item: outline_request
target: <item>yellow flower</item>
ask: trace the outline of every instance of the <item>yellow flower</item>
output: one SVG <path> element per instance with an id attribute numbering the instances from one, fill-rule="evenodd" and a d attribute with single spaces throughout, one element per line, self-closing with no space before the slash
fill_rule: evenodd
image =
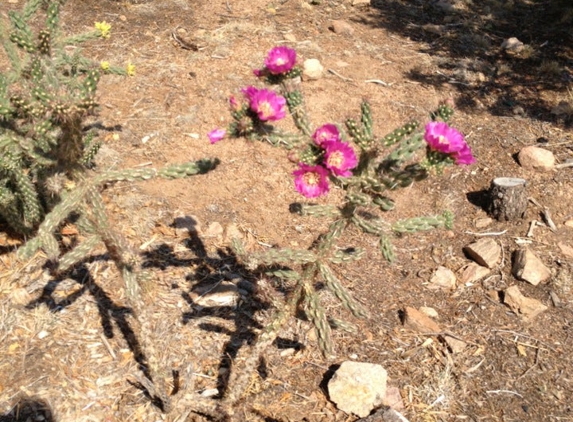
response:
<path id="1" fill-rule="evenodd" d="M 135 65 L 128 63 L 126 69 L 128 77 L 129 76 L 135 76 Z"/>
<path id="2" fill-rule="evenodd" d="M 105 71 L 109 70 L 110 65 L 109 62 L 105 61 L 102 61 L 100 64 L 101 69 Z"/>
<path id="3" fill-rule="evenodd" d="M 100 31 L 100 36 L 103 38 L 108 38 L 110 37 L 110 33 L 111 25 L 104 21 L 100 22 L 95 22 L 95 28 Z"/>

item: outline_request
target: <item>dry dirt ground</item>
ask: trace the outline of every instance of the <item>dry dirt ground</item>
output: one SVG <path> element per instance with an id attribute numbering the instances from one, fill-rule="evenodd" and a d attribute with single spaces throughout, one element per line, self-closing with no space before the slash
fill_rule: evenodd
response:
<path id="1" fill-rule="evenodd" d="M 570 12 L 552 9 L 550 1 L 456 1 L 451 8 L 428 1 L 373 0 L 371 5 L 354 6 L 342 0 L 322 0 L 310 4 L 302 0 L 164 0 L 132 2 L 74 0 L 63 7 L 64 30 L 73 33 L 88 30 L 96 20 L 112 23 L 112 38 L 89 44 L 84 52 L 97 60 L 136 64 L 136 77 L 104 77 L 100 83 L 98 121 L 105 144 L 96 161 L 99 169 L 158 166 L 215 156 L 222 162 L 213 172 L 183 180 L 116 184 L 105 191 L 107 206 L 119 229 L 143 254 L 154 281 L 147 310 L 139 319 L 151 329 L 153 350 L 143 351 L 173 370 L 193 364 L 195 392 L 224 387 L 234 355 L 250 342 L 267 321 L 270 304 L 250 294 L 247 288 L 266 282 L 239 266 L 218 228 L 236 224 L 254 251 L 275 247 L 307 247 L 328 223 L 291 214 L 288 206 L 302 199 L 294 190 L 285 151 L 240 139 L 209 145 L 207 132 L 228 122 L 227 97 L 256 82 L 251 69 L 260 67 L 268 49 L 282 43 L 297 49 L 300 59 L 318 58 L 327 70 L 323 79 L 303 83 L 308 109 L 315 125 L 357 116 L 361 100 L 366 97 L 373 107 L 376 134 L 383 135 L 412 118 L 423 121 L 441 100 L 452 96 L 458 108 L 452 123 L 464 133 L 478 160 L 470 169 L 456 168 L 393 194 L 397 209 L 386 216 L 391 220 L 451 210 L 455 212 L 455 229 L 420 233 L 394 239 L 397 261 L 388 266 L 373 240 L 351 231 L 339 244 L 366 248 L 368 256 L 357 264 L 340 266 L 338 273 L 354 296 L 371 311 L 369 320 L 352 319 L 324 292 L 328 313 L 353 322 L 356 332 L 334 331 L 335 355 L 322 358 L 311 325 L 304 317 L 292 318 L 261 363 L 239 408 L 246 421 L 356 421 L 329 402 L 324 386 L 334 366 L 348 359 L 381 364 L 389 371 L 389 385 L 399 389 L 405 408 L 401 412 L 412 421 L 571 421 L 573 389 L 573 261 L 556 246 L 560 242 L 573 246 L 573 229 L 563 224 L 573 216 L 573 168 L 541 173 L 522 169 L 513 157 L 523 146 L 539 144 L 552 151 L 560 164 L 573 157 L 570 113 L 551 113 L 559 102 L 573 100 L 568 92 L 573 75 Z M 137 363 L 134 359 L 122 280 L 102 250 L 63 281 L 46 276 L 40 256 L 26 263 L 16 261 L 10 241 L 5 237 L 0 263 L 0 421 L 133 421 L 186 420 L 177 414 L 162 414 L 136 385 Z M 558 228 L 537 227 L 532 238 L 525 238 L 531 220 L 541 221 L 541 207 L 530 202 L 526 217 L 518 222 L 494 222 L 480 229 L 474 223 L 484 217 L 484 192 L 498 175 L 527 178 L 530 197 L 549 210 Z M 459 284 L 454 292 L 430 291 L 424 286 L 439 264 L 458 272 L 468 261 L 461 249 L 481 232 L 496 233 L 505 257 L 489 278 L 471 285 Z M 440 326 L 467 342 L 463 350 L 453 354 L 436 336 L 423 336 L 404 327 L 399 316 L 406 306 L 435 308 Z M 512 278 L 511 253 L 527 243 L 552 271 L 552 280 L 535 287 Z M 235 306 L 197 304 L 197 287 L 240 278 L 245 285 L 244 298 Z M 503 305 L 499 292 L 512 284 L 549 307 L 529 323 Z M 504 39 L 515 36 L 527 45 L 520 54 L 507 54 L 500 47 Z M 197 45 L 198 51 L 183 49 L 170 36 L 179 27 L 178 33 Z M 354 33 L 338 34 L 328 28 L 335 18 L 350 24 Z M 0 13 L 21 6 L 22 0 L 0 4 Z M 335 191 L 318 203 L 337 203 Z M 175 227 L 194 226 L 190 234 Z M 190 415 L 187 420 L 205 420 L 200 415 Z"/>

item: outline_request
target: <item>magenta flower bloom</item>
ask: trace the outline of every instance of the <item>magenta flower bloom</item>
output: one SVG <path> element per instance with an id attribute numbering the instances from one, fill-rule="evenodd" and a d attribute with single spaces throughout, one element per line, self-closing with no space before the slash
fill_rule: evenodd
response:
<path id="1" fill-rule="evenodd" d="M 275 121 L 284 118 L 286 114 L 286 99 L 270 90 L 264 89 L 259 90 L 253 87 L 248 87 L 242 91 L 246 95 L 250 102 L 250 107 L 258 116 L 261 121 Z"/>
<path id="2" fill-rule="evenodd" d="M 256 87 L 252 86 L 248 86 L 248 87 L 242 89 L 241 91 L 250 102 L 252 98 L 259 90 Z"/>
<path id="3" fill-rule="evenodd" d="M 470 147 L 466 144 L 460 151 L 455 152 L 452 156 L 454 160 L 457 165 L 470 165 L 476 162 L 475 158 L 472 154 Z"/>
<path id="4" fill-rule="evenodd" d="M 285 46 L 278 46 L 270 50 L 264 63 L 266 68 L 272 74 L 276 75 L 288 72 L 294 67 L 296 60 L 296 52 L 295 50 Z"/>
<path id="5" fill-rule="evenodd" d="M 355 153 L 351 146 L 346 143 L 335 141 L 327 141 L 322 143 L 322 146 L 325 150 L 324 164 L 334 175 L 342 177 L 348 177 L 352 176 L 352 172 L 350 170 L 356 168 L 358 161 Z"/>
<path id="6" fill-rule="evenodd" d="M 466 165 L 474 163 L 475 159 L 472 154 L 470 148 L 467 144 L 462 134 L 454 128 L 449 127 L 447 123 L 443 122 L 431 122 L 426 125 L 424 137 L 430 149 L 445 154 L 449 155 L 454 159 L 456 164 L 461 165 Z"/>
<path id="7" fill-rule="evenodd" d="M 316 129 L 312 137 L 317 145 L 322 146 L 323 143 L 327 141 L 340 141 L 340 134 L 338 129 L 336 125 L 332 124 L 326 124 Z"/>
<path id="8" fill-rule="evenodd" d="M 303 163 L 299 163 L 299 169 L 294 171 L 293 174 L 295 177 L 295 189 L 304 196 L 308 198 L 314 198 L 325 194 L 329 191 L 328 176 L 329 174 L 327 169 L 319 165 L 314 166 L 310 166 Z"/>
<path id="9" fill-rule="evenodd" d="M 208 137 L 210 141 L 211 144 L 214 144 L 218 142 L 224 138 L 226 134 L 226 130 L 224 129 L 215 129 L 208 133 Z"/>

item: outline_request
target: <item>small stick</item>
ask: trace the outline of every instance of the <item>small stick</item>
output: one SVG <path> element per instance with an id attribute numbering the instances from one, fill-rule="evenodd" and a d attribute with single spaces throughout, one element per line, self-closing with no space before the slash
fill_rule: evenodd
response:
<path id="1" fill-rule="evenodd" d="M 117 357 L 111 346 L 103 334 L 100 333 L 100 337 L 107 350 L 114 360 L 118 359 L 117 358 Z"/>
<path id="2" fill-rule="evenodd" d="M 529 230 L 528 231 L 526 235 L 526 237 L 533 237 L 533 232 L 535 227 L 538 222 L 536 220 L 532 220 L 530 224 Z"/>
<path id="3" fill-rule="evenodd" d="M 551 217 L 549 209 L 545 207 L 542 212 L 542 215 L 545 221 L 549 227 L 551 231 L 556 232 L 557 230 L 556 226 L 553 221 Z"/>
<path id="4" fill-rule="evenodd" d="M 353 82 L 352 81 L 354 80 L 350 78 L 344 76 L 332 69 L 328 69 L 328 73 L 329 72 L 345 81 Z"/>
<path id="5" fill-rule="evenodd" d="M 504 234 L 508 231 L 506 230 L 504 230 L 500 232 L 493 232 L 477 233 L 469 231 L 465 231 L 466 234 L 468 234 L 476 236 L 499 236 Z"/>
<path id="6" fill-rule="evenodd" d="M 528 200 L 537 206 L 541 208 L 543 208 L 543 207 L 535 198 L 531 197 L 529 197 Z"/>
<path id="7" fill-rule="evenodd" d="M 524 397 L 520 394 L 514 391 L 508 390 L 489 390 L 485 392 L 489 394 L 501 394 L 503 393 L 516 395 L 520 397 L 521 398 L 523 398 Z"/>
<path id="8" fill-rule="evenodd" d="M 573 167 L 573 162 L 567 162 L 569 163 L 564 163 L 555 165 L 555 168 L 560 169 L 564 168 Z"/>
<path id="9" fill-rule="evenodd" d="M 369 79 L 371 80 L 366 80 L 365 83 L 373 83 L 378 84 L 389 87 L 393 84 L 391 83 L 387 83 L 381 80 L 375 79 Z"/>

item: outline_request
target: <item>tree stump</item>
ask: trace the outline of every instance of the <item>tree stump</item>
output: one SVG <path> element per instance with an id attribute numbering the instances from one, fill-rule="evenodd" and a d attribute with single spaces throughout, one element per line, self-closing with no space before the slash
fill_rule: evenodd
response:
<path id="1" fill-rule="evenodd" d="M 490 197 L 489 212 L 499 221 L 503 220 L 508 221 L 524 217 L 528 202 L 526 188 L 526 180 L 519 178 L 502 177 L 493 179 L 490 189 Z"/>

